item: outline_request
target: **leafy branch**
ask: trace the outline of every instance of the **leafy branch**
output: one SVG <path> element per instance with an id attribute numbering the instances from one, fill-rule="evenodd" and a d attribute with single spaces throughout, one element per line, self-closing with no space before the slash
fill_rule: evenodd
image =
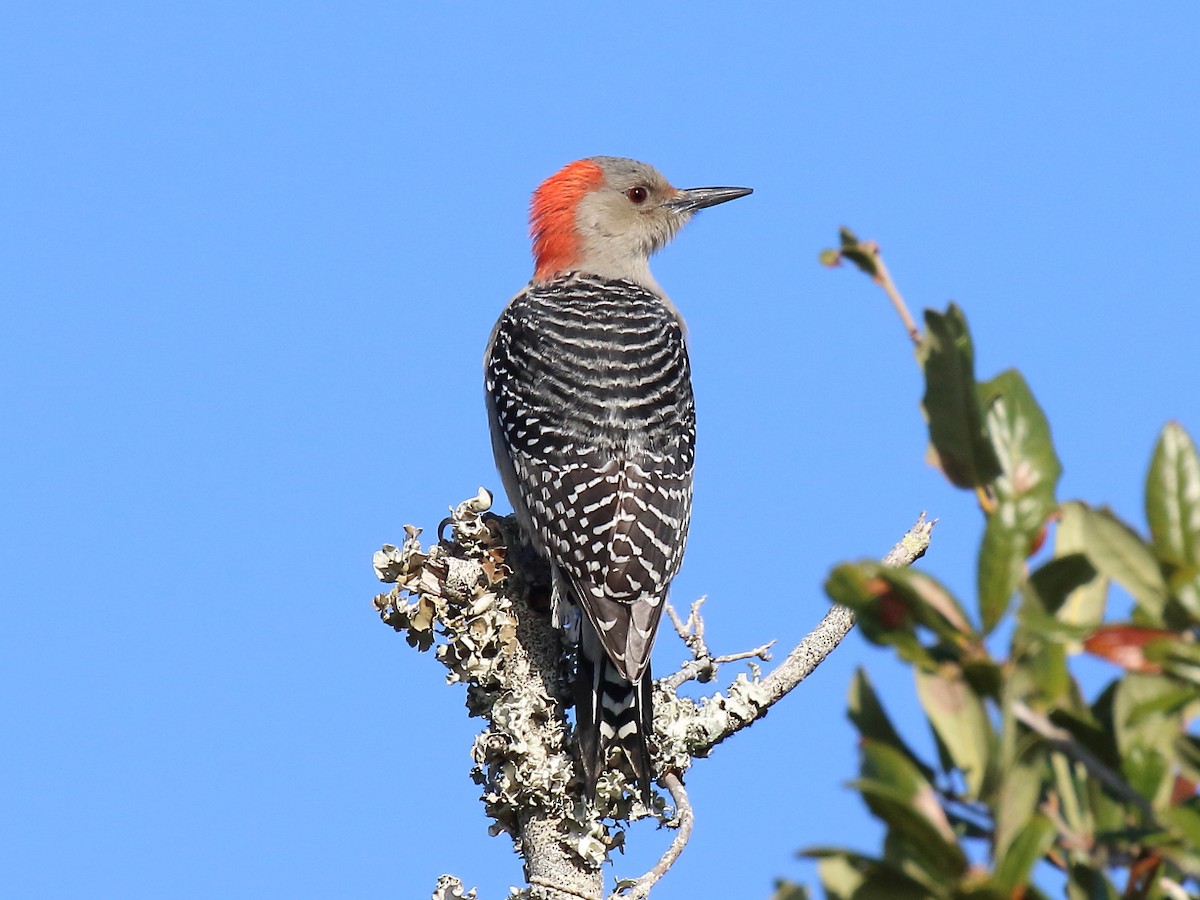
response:
<path id="1" fill-rule="evenodd" d="M 926 382 L 922 408 L 929 427 L 929 458 L 953 486 L 974 492 L 985 520 L 976 566 L 977 596 L 970 608 L 927 573 L 886 569 L 871 561 L 835 566 L 825 585 L 832 600 L 856 612 L 864 638 L 892 650 L 913 672 L 917 694 L 936 740 L 937 761 L 922 760 L 888 718 L 864 671 L 854 676 L 848 713 L 861 735 L 861 775 L 854 787 L 888 830 L 881 857 L 835 847 L 809 848 L 829 897 L 1037 898 L 1046 896 L 1038 883 L 1058 882 L 1072 899 L 1185 897 L 1200 884 L 1200 742 L 1189 730 L 1200 705 L 1200 456 L 1183 426 L 1171 421 L 1162 429 L 1146 478 L 1147 538 L 1103 508 L 1056 498 L 1061 469 L 1046 416 L 1017 370 L 977 382 L 970 331 L 960 308 L 925 312 L 925 334 L 916 330 L 874 242 L 862 242 L 843 228 L 840 248 L 822 253 L 825 265 L 850 260 L 883 288 L 913 339 Z M 1117 674 L 1092 700 L 1087 699 L 1071 663 L 1084 653 L 1115 664 Z M 1131 602 L 1125 616 L 1106 620 L 1111 585 L 1119 586 Z M 795 885 L 780 885 L 779 898 L 799 896 Z M 1039 554 L 1051 533 L 1053 548 Z"/>

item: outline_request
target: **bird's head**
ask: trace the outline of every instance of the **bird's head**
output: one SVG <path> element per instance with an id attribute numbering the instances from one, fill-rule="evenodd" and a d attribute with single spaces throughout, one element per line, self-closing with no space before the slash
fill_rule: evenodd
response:
<path id="1" fill-rule="evenodd" d="M 649 272 L 648 258 L 668 242 L 697 210 L 748 195 L 753 189 L 736 187 L 675 188 L 652 166 L 629 159 L 613 157 L 593 157 L 571 163 L 544 181 L 534 193 L 531 205 L 531 231 L 535 261 L 535 280 L 546 280 L 561 272 L 578 271 L 609 277 L 629 279 L 654 290 L 659 290 Z"/>

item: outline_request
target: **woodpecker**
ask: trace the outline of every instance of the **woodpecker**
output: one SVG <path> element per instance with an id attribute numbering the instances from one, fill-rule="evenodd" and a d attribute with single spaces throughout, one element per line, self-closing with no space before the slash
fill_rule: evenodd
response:
<path id="1" fill-rule="evenodd" d="M 531 201 L 530 226 L 535 264 L 533 278 L 506 306 L 491 334 L 485 358 L 486 397 L 494 455 L 508 497 L 535 550 L 549 561 L 552 573 L 552 614 L 557 625 L 577 630 L 577 669 L 574 685 L 577 739 L 587 791 L 594 798 L 598 776 L 611 765 L 610 750 L 620 748 L 647 805 L 652 774 L 647 739 L 652 727 L 650 654 L 669 585 L 681 566 L 691 513 L 696 417 L 683 320 L 650 272 L 649 259 L 700 209 L 748 195 L 752 189 L 737 187 L 674 188 L 653 166 L 625 158 L 595 157 L 570 163 L 540 185 Z"/>

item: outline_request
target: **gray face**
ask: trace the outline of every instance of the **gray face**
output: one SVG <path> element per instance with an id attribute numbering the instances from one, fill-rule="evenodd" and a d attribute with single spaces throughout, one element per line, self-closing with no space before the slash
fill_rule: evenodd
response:
<path id="1" fill-rule="evenodd" d="M 672 186 L 653 166 L 633 160 L 615 157 L 593 157 L 588 160 L 602 170 L 604 178 L 600 186 L 591 188 L 578 200 L 574 210 L 574 228 L 578 241 L 577 251 L 562 266 L 601 276 L 631 280 L 662 294 L 649 271 L 649 257 L 672 239 L 696 210 L 728 201 L 752 193 L 748 188 L 710 187 L 681 190 Z"/>
<path id="2" fill-rule="evenodd" d="M 621 268 L 644 269 L 650 256 L 668 242 L 690 217 L 691 212 L 672 205 L 680 193 L 653 167 L 633 160 L 611 157 L 597 157 L 592 159 L 605 170 L 605 184 L 581 200 L 575 222 L 583 240 L 584 258 L 593 268 L 618 274 Z"/>

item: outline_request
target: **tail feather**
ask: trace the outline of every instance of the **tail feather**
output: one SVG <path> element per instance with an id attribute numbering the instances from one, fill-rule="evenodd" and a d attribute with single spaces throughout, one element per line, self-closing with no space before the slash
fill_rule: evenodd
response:
<path id="1" fill-rule="evenodd" d="M 599 775 L 607 770 L 610 751 L 619 747 L 636 781 L 643 801 L 649 806 L 651 794 L 651 762 L 647 740 L 652 728 L 652 678 L 649 664 L 636 684 L 624 678 L 605 652 L 589 623 L 584 622 L 582 630 L 575 683 L 576 728 L 587 792 L 594 798 Z"/>

